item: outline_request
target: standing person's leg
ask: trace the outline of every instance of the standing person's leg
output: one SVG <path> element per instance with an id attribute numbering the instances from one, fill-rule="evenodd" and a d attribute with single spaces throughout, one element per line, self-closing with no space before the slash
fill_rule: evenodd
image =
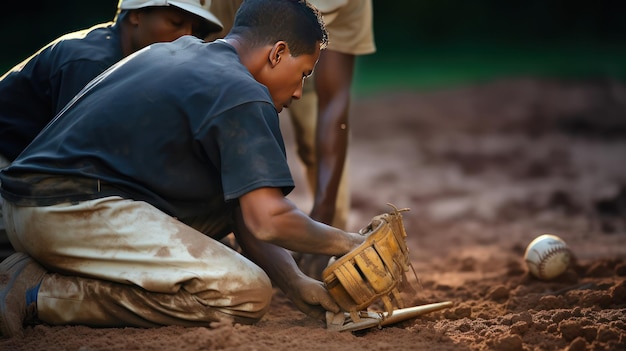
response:
<path id="1" fill-rule="evenodd" d="M 2 201 L 0 201 L 0 261 L 1 261 L 10 256 L 15 251 L 8 238 L 6 231 L 5 222 L 4 224 L 2 205 Z M 0 170 L 10 165 L 10 163 L 5 157 L 0 154 Z"/>
<path id="2" fill-rule="evenodd" d="M 301 99 L 295 100 L 289 108 L 289 112 L 294 128 L 296 144 L 297 144 L 297 153 L 305 168 L 309 190 L 314 193 L 317 180 L 317 167 L 315 145 L 317 121 L 318 117 L 318 100 L 314 85 L 314 77 L 308 77 L 305 82 Z M 350 195 L 348 179 L 348 161 L 346 158 L 342 175 L 337 194 L 335 215 L 331 225 L 341 229 L 346 229 L 350 206 Z"/>
<path id="3" fill-rule="evenodd" d="M 19 207 L 5 202 L 8 232 L 18 251 L 26 252 L 50 271 L 42 280 L 37 297 L 38 319 L 51 324 L 81 324 L 95 326 L 129 326 L 148 327 L 164 325 L 207 326 L 213 321 L 230 320 L 241 323 L 252 323 L 260 319 L 268 309 L 272 294 L 271 282 L 262 269 L 241 255 L 217 241 L 146 203 L 110 197 L 73 204 L 66 204 L 44 207 Z M 223 232 L 229 224 L 228 219 L 222 218 Z"/>

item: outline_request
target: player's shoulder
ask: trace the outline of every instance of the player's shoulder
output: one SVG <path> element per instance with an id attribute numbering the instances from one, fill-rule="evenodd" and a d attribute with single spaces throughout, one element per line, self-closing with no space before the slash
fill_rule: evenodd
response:
<path id="1" fill-rule="evenodd" d="M 113 26 L 112 23 L 103 23 L 92 27 L 63 35 L 48 45 L 41 53 L 57 59 L 60 62 L 76 60 L 106 61 L 115 60 L 114 62 L 120 59 L 122 54 L 118 29 Z"/>
<path id="2" fill-rule="evenodd" d="M 114 26 L 113 22 L 106 22 L 91 26 L 91 27 L 78 30 L 62 35 L 56 39 L 56 41 L 75 40 L 81 40 L 86 38 L 90 39 L 95 37 L 102 36 L 110 35 L 114 32 L 117 31 L 117 27 Z"/>

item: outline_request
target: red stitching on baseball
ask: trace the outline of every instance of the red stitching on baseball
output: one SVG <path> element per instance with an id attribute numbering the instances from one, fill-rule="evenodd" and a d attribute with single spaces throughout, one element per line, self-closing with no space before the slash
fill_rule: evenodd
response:
<path id="1" fill-rule="evenodd" d="M 556 254 L 560 252 L 567 252 L 568 251 L 566 246 L 564 246 L 560 243 L 557 245 L 559 246 L 549 249 L 543 257 L 540 254 L 539 261 L 539 268 L 538 266 L 540 276 L 545 276 L 544 266 L 545 266 L 547 259 Z"/>

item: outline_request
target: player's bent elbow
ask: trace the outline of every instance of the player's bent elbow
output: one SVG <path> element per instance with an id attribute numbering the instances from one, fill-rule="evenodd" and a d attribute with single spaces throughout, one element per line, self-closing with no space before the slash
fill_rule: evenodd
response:
<path id="1" fill-rule="evenodd" d="M 275 243 L 279 241 L 280 239 L 279 231 L 278 231 L 273 228 L 257 228 L 251 232 L 253 233 L 253 234 L 255 238 L 261 241 L 269 243 Z"/>

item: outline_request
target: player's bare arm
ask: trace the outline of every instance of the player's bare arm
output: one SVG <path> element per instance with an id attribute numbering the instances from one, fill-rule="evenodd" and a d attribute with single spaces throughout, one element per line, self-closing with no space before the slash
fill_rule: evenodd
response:
<path id="1" fill-rule="evenodd" d="M 236 226 L 235 235 L 245 256 L 252 260 L 262 268 L 270 278 L 290 299 L 302 312 L 316 319 L 323 320 L 326 311 L 340 312 L 340 308 L 331 297 L 322 282 L 312 279 L 299 270 L 290 252 L 281 247 L 257 239 L 244 224 L 241 211 L 237 210 L 236 215 Z"/>
<path id="2" fill-rule="evenodd" d="M 298 208 L 282 194 L 281 190 L 277 188 L 259 188 L 244 195 L 239 199 L 244 221 L 247 227 L 257 239 L 280 246 L 292 251 L 340 256 L 353 249 L 365 240 L 362 236 L 356 233 L 350 233 L 313 220 Z"/>

